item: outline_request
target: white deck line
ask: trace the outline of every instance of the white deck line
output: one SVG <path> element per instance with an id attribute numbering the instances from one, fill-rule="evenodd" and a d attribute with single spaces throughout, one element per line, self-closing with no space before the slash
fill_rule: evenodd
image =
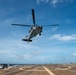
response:
<path id="1" fill-rule="evenodd" d="M 43 67 L 49 74 L 50 75 L 56 75 L 44 66 Z"/>
<path id="2" fill-rule="evenodd" d="M 25 70 L 28 71 L 46 71 L 44 70 Z"/>
<path id="3" fill-rule="evenodd" d="M 61 70 L 68 70 L 72 67 L 70 66 L 67 67 L 69 68 L 56 68 L 54 69 Z"/>
<path id="4" fill-rule="evenodd" d="M 43 70 L 33 69 L 29 69 L 31 70 L 27 70 L 25 71 L 45 71 L 47 70 Z M 24 68 L 25 67 L 21 68 L 18 69 L 22 70 L 25 70 Z"/>

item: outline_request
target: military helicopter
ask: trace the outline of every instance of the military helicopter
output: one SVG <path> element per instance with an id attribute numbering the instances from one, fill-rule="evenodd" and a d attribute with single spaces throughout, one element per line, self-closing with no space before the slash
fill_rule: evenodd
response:
<path id="1" fill-rule="evenodd" d="M 40 35 L 40 37 L 42 32 L 43 26 L 37 25 L 35 21 L 35 18 L 34 9 L 31 9 L 32 11 L 33 24 L 34 25 L 30 25 L 18 24 L 10 24 L 12 25 L 19 26 L 23 26 L 30 27 L 29 34 L 29 36 L 27 36 L 23 39 L 21 40 L 23 41 L 32 42 L 31 38 L 32 40 L 32 38 L 38 36 L 36 35 Z M 46 26 L 58 26 L 60 24 L 54 24 L 52 25 L 43 25 Z"/>

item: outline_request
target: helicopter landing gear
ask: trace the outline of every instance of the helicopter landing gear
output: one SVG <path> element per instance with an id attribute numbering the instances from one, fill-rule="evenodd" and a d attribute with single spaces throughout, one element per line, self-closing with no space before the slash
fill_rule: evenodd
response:
<path id="1" fill-rule="evenodd" d="M 38 35 L 41 36 L 41 34 Z"/>

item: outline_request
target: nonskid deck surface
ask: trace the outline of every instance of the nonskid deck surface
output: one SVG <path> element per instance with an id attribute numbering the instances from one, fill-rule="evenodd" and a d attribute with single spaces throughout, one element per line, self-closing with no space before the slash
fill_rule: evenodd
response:
<path id="1" fill-rule="evenodd" d="M 0 69 L 0 75 L 76 75 L 76 65 L 70 65 L 62 64 L 64 65 L 56 64 L 52 64 L 48 65 L 18 65 L 9 67 L 5 69 Z"/>

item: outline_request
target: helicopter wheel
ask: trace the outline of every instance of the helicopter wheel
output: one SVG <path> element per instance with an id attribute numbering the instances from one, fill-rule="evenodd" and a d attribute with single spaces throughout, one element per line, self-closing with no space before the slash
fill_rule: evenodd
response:
<path id="1" fill-rule="evenodd" d="M 41 36 L 41 34 L 38 35 Z"/>

